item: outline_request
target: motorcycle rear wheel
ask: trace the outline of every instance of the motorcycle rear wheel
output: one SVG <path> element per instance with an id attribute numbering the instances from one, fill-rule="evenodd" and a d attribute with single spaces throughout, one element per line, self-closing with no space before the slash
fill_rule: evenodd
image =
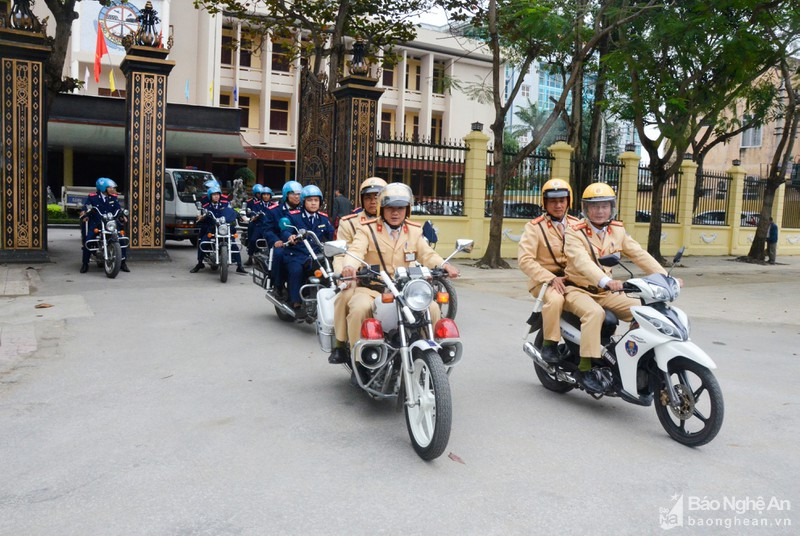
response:
<path id="1" fill-rule="evenodd" d="M 411 385 L 404 386 L 406 390 L 411 390 L 411 399 L 417 403 L 414 407 L 404 406 L 405 419 L 412 445 L 416 453 L 424 460 L 431 460 L 440 456 L 447 446 L 451 429 L 452 415 L 452 405 L 450 388 L 447 373 L 439 355 L 433 350 L 414 350 L 413 359 L 414 370 Z"/>
<path id="2" fill-rule="evenodd" d="M 295 317 L 286 313 L 281 309 L 279 307 L 275 306 L 275 310 L 277 315 L 280 320 L 287 322 L 293 322 L 295 321 Z"/>
<path id="3" fill-rule="evenodd" d="M 446 278 L 442 278 L 440 279 L 435 279 L 432 284 L 434 292 L 447 292 L 449 296 L 448 303 L 446 304 L 440 304 L 441 316 L 445 318 L 455 319 L 457 311 L 458 302 L 455 288 L 450 280 Z"/>
<path id="4" fill-rule="evenodd" d="M 121 247 L 119 242 L 108 243 L 108 257 L 104 263 L 104 269 L 105 273 L 108 278 L 115 278 L 119 273 L 121 266 Z"/>
<path id="5" fill-rule="evenodd" d="M 724 403 L 720 386 L 710 370 L 694 361 L 682 358 L 671 360 L 668 367 L 670 380 L 681 402 L 680 407 L 676 408 L 670 405 L 665 391 L 666 387 L 662 382 L 659 390 L 656 394 L 654 405 L 659 421 L 672 439 L 684 445 L 694 447 L 703 445 L 714 439 L 721 427 L 724 416 Z M 693 430 L 697 425 L 702 425 L 699 429 Z"/>
<path id="6" fill-rule="evenodd" d="M 534 366 L 537 377 L 542 385 L 548 390 L 559 393 L 565 393 L 571 391 L 574 387 L 573 385 L 559 380 L 545 370 L 534 362 Z M 543 334 L 540 328 L 534 340 L 534 346 L 539 349 L 542 349 L 543 338 Z"/>
<path id="7" fill-rule="evenodd" d="M 223 245 L 220 248 L 219 254 L 220 256 L 219 272 L 220 280 L 223 284 L 227 281 L 228 277 L 228 270 L 229 266 L 228 257 L 228 246 Z"/>

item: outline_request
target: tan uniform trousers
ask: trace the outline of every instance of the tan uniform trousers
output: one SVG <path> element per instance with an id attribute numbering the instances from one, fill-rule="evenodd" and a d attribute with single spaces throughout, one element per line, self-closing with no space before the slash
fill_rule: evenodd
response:
<path id="1" fill-rule="evenodd" d="M 342 342 L 348 341 L 348 322 L 347 318 L 349 309 L 348 304 L 355 291 L 355 286 L 341 291 L 336 298 L 334 304 L 334 327 L 336 340 Z"/>
<path id="2" fill-rule="evenodd" d="M 358 287 L 353 293 L 348 304 L 347 323 L 348 335 L 351 349 L 360 338 L 361 327 L 364 320 L 372 316 L 372 308 L 375 298 L 380 295 L 378 292 L 362 287 Z M 441 316 L 438 304 L 433 302 L 429 309 L 431 320 L 434 325 L 439 320 Z"/>
<path id="3" fill-rule="evenodd" d="M 564 295 L 559 293 L 551 287 L 548 287 L 543 300 L 543 307 L 541 312 L 542 318 L 542 328 L 544 340 L 556 342 L 560 341 L 561 337 L 560 330 L 560 319 L 565 301 Z M 530 291 L 534 299 L 538 298 L 542 285 L 538 285 Z"/>
<path id="4" fill-rule="evenodd" d="M 566 309 L 579 317 L 581 321 L 581 333 L 580 356 L 590 358 L 601 358 L 601 330 L 605 316 L 604 308 L 613 311 L 619 319 L 628 322 L 633 319 L 629 308 L 641 304 L 638 299 L 630 298 L 621 293 L 606 292 L 598 294 L 592 294 L 587 291 L 577 287 L 568 287 L 565 296 L 565 305 Z"/>

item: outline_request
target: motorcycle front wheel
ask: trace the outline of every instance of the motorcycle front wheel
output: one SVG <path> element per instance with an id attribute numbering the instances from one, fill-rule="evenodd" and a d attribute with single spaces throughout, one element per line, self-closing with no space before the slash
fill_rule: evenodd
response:
<path id="1" fill-rule="evenodd" d="M 431 460 L 440 456 L 444 451 L 448 443 L 451 428 L 452 414 L 451 394 L 447 373 L 439 355 L 433 350 L 414 350 L 413 359 L 414 370 L 411 376 L 411 384 L 404 387 L 410 393 L 414 406 L 405 405 L 405 418 L 412 445 L 416 453 L 424 460 Z"/>
<path id="2" fill-rule="evenodd" d="M 544 369 L 534 362 L 534 366 L 537 377 L 542 385 L 548 390 L 559 393 L 567 393 L 575 387 L 568 383 L 558 380 L 555 376 L 550 374 Z M 541 350 L 543 341 L 543 335 L 541 327 L 539 323 L 540 328 L 534 340 L 534 345 L 536 348 Z"/>
<path id="3" fill-rule="evenodd" d="M 669 379 L 681 403 L 676 407 L 671 405 L 663 380 L 660 388 L 655 397 L 655 409 L 660 422 L 671 438 L 682 444 L 693 447 L 704 445 L 714 439 L 721 427 L 724 415 L 724 404 L 720 386 L 710 370 L 696 362 L 683 358 L 670 360 L 668 367 Z"/>
<path id="4" fill-rule="evenodd" d="M 449 296 L 448 303 L 444 304 L 440 304 L 441 316 L 445 318 L 455 319 L 458 303 L 455 288 L 450 280 L 446 278 L 439 279 L 435 279 L 432 284 L 434 292 L 447 292 Z"/>
<path id="5" fill-rule="evenodd" d="M 119 273 L 121 266 L 121 247 L 119 242 L 112 242 L 107 244 L 108 249 L 106 258 L 104 264 L 104 269 L 105 273 L 108 278 L 115 278 Z"/>
<path id="6" fill-rule="evenodd" d="M 224 245 L 220 247 L 219 254 L 220 258 L 219 271 L 220 280 L 223 284 L 228 280 L 228 270 L 229 266 L 228 257 L 228 246 Z"/>

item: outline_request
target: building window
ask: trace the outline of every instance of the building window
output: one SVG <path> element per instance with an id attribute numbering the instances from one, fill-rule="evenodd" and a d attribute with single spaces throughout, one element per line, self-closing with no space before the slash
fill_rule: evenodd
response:
<path id="1" fill-rule="evenodd" d="M 384 63 L 383 67 L 382 80 L 382 85 L 385 87 L 395 87 L 395 66 Z"/>
<path id="2" fill-rule="evenodd" d="M 445 91 L 445 66 L 444 62 L 434 62 L 433 69 L 433 77 L 432 90 L 434 94 L 444 95 Z"/>
<path id="3" fill-rule="evenodd" d="M 232 58 L 233 38 L 231 35 L 227 35 L 223 34 L 221 41 L 221 64 L 227 66 L 231 66 L 233 63 Z"/>
<path id="4" fill-rule="evenodd" d="M 394 130 L 394 111 L 383 111 L 381 114 L 381 138 L 388 139 L 392 137 Z"/>
<path id="5" fill-rule="evenodd" d="M 431 121 L 431 141 L 436 144 L 441 143 L 442 135 L 442 126 L 443 120 L 441 115 L 433 115 Z"/>
<path id="6" fill-rule="evenodd" d="M 229 94 L 220 94 L 219 99 L 220 103 L 220 107 L 230 107 L 231 105 L 231 95 Z"/>
<path id="7" fill-rule="evenodd" d="M 241 128 L 246 129 L 250 128 L 250 97 L 244 96 L 240 96 L 238 100 L 238 106 L 241 111 Z"/>
<path id="8" fill-rule="evenodd" d="M 406 90 L 413 91 L 420 91 L 421 83 L 421 65 L 419 60 L 415 59 L 408 59 L 406 64 L 405 83 Z"/>
<path id="9" fill-rule="evenodd" d="M 755 126 L 757 127 L 752 127 L 742 132 L 742 136 L 741 147 L 743 148 L 756 147 L 760 147 L 762 144 L 762 126 Z M 750 121 L 750 117 L 745 117 L 743 121 Z"/>
<path id="10" fill-rule="evenodd" d="M 240 43 L 239 52 L 240 67 L 249 68 L 252 66 L 252 59 L 253 55 L 252 50 L 253 49 L 251 41 L 246 39 L 242 39 Z"/>
<path id="11" fill-rule="evenodd" d="M 289 73 L 290 69 L 290 63 L 288 50 L 284 45 L 273 42 L 271 66 L 272 71 L 283 72 Z"/>
<path id="12" fill-rule="evenodd" d="M 529 98 L 530 96 L 530 86 L 527 84 L 522 84 L 520 88 L 520 93 L 523 98 Z"/>
<path id="13" fill-rule="evenodd" d="M 552 110 L 555 106 L 553 99 L 559 99 L 563 90 L 563 83 L 559 76 L 546 72 L 547 66 L 541 66 L 539 73 L 539 85 L 538 106 L 540 110 L 547 111 Z"/>
<path id="14" fill-rule="evenodd" d="M 289 101 L 281 99 L 271 99 L 270 104 L 270 130 L 273 131 L 288 132 L 289 118 Z"/>
<path id="15" fill-rule="evenodd" d="M 405 134 L 406 138 L 410 139 L 415 141 L 419 139 L 420 132 L 419 127 L 419 114 L 410 112 L 405 114 Z"/>

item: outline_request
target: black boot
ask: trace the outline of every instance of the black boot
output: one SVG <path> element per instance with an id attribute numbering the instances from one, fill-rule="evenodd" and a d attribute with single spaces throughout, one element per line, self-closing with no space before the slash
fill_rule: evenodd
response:
<path id="1" fill-rule="evenodd" d="M 88 270 L 88 263 L 82 263 L 80 269 L 80 273 L 86 273 Z"/>
<path id="2" fill-rule="evenodd" d="M 242 274 L 246 274 L 247 272 L 241 264 L 240 264 L 237 266 L 236 273 Z"/>
<path id="3" fill-rule="evenodd" d="M 542 358 L 546 363 L 551 364 L 556 364 L 560 362 L 560 358 L 557 345 L 553 344 L 542 346 L 541 354 Z"/>
<path id="4" fill-rule="evenodd" d="M 196 273 L 201 270 L 204 269 L 204 264 L 201 262 L 197 263 L 191 270 L 190 268 L 190 273 Z"/>
<path id="5" fill-rule="evenodd" d="M 245 263 L 246 266 L 251 266 L 253 265 L 253 261 L 252 256 L 249 256 L 246 262 Z"/>
<path id="6" fill-rule="evenodd" d="M 590 371 L 578 371 L 574 373 L 574 376 L 579 385 L 587 392 L 593 394 L 600 394 L 604 392 L 604 384 L 602 376 L 595 369 Z"/>
<path id="7" fill-rule="evenodd" d="M 127 262 L 123 260 L 120 267 L 121 271 L 126 272 L 130 272 L 130 271 L 126 263 Z"/>
<path id="8" fill-rule="evenodd" d="M 331 353 L 328 359 L 329 364 L 342 364 L 346 363 L 350 361 L 350 357 L 347 348 L 341 346 L 337 346 Z"/>

